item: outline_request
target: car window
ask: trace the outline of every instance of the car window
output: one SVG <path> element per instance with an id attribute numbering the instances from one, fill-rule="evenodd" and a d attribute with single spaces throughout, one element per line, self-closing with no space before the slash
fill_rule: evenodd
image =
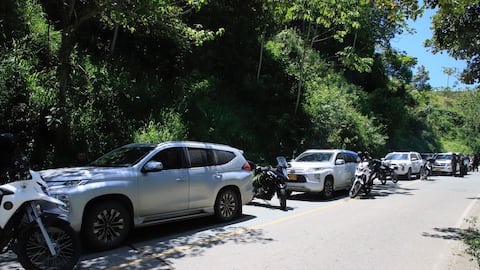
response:
<path id="1" fill-rule="evenodd" d="M 357 156 L 351 153 L 344 153 L 344 156 L 347 163 L 356 163 L 357 161 Z"/>
<path id="2" fill-rule="evenodd" d="M 190 159 L 190 166 L 193 167 L 200 167 L 211 166 L 215 165 L 214 155 L 213 150 L 209 149 L 197 148 L 188 148 L 188 151 Z"/>
<path id="3" fill-rule="evenodd" d="M 436 156 L 435 159 L 440 160 L 451 160 L 451 155 L 449 154 L 440 154 Z"/>
<path id="4" fill-rule="evenodd" d="M 103 167 L 127 167 L 132 166 L 138 162 L 154 149 L 154 147 L 148 146 L 138 146 L 134 147 L 128 146 L 124 147 L 118 148 L 102 156 L 96 160 L 90 163 L 90 166 Z"/>
<path id="5" fill-rule="evenodd" d="M 156 154 L 151 160 L 155 161 L 160 162 L 163 164 L 163 170 L 187 168 L 186 167 L 186 160 L 184 154 L 184 149 L 181 147 L 174 147 L 166 149 L 165 149 Z"/>
<path id="6" fill-rule="evenodd" d="M 303 162 L 323 162 L 331 160 L 333 153 L 317 152 L 313 153 L 303 153 L 298 157 L 294 160 L 296 161 Z"/>
<path id="7" fill-rule="evenodd" d="M 342 159 L 345 160 L 345 158 L 343 154 L 344 153 L 339 153 L 336 158 L 336 160 Z"/>
<path id="8" fill-rule="evenodd" d="M 216 165 L 221 165 L 225 164 L 229 162 L 235 158 L 235 154 L 233 152 L 221 150 L 214 150 L 214 151 L 216 158 Z"/>

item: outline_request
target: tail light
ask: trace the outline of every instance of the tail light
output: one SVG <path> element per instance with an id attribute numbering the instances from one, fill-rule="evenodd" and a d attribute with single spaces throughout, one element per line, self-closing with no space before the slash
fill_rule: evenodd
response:
<path id="1" fill-rule="evenodd" d="M 252 169 L 249 162 L 246 162 L 243 166 L 242 168 L 243 170 L 252 171 Z"/>

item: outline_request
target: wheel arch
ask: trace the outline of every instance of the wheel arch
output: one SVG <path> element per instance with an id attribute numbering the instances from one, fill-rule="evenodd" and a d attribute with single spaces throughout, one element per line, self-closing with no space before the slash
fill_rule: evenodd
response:
<path id="1" fill-rule="evenodd" d="M 242 200 L 242 195 L 238 186 L 234 185 L 227 185 L 222 187 L 218 190 L 218 191 L 216 195 L 214 203 L 216 202 L 219 197 L 220 194 L 225 190 L 230 190 L 234 191 L 237 196 L 241 204 Z"/>
<path id="2" fill-rule="evenodd" d="M 332 174 L 327 174 L 324 179 L 324 185 L 325 187 L 325 182 L 328 181 L 330 181 L 331 179 L 333 186 L 333 190 L 336 190 L 334 178 L 334 175 Z"/>
<path id="3" fill-rule="evenodd" d="M 89 211 L 93 206 L 103 202 L 118 202 L 124 206 L 128 211 L 131 217 L 131 221 L 133 226 L 134 215 L 133 204 L 130 199 L 126 195 L 120 194 L 106 194 L 92 199 L 85 205 L 84 210 L 82 216 L 82 227 L 84 226 L 83 221 Z"/>

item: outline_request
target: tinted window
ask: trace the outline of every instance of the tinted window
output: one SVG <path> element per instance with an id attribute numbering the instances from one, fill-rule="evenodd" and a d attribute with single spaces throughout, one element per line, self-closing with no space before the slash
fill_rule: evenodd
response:
<path id="1" fill-rule="evenodd" d="M 213 150 L 209 149 L 195 148 L 188 148 L 188 150 L 190 158 L 191 167 L 198 167 L 211 166 L 215 165 L 214 158 Z"/>
<path id="2" fill-rule="evenodd" d="M 217 159 L 216 161 L 216 165 L 221 165 L 225 164 L 229 162 L 235 158 L 235 154 L 231 152 L 227 151 L 219 150 L 214 150 Z"/>
<path id="3" fill-rule="evenodd" d="M 345 158 L 343 154 L 344 153 L 339 153 L 336 158 L 336 160 L 342 159 L 345 160 Z"/>
<path id="4" fill-rule="evenodd" d="M 164 170 L 173 169 L 177 169 L 184 168 L 187 166 L 186 165 L 183 148 L 179 147 L 172 147 L 174 148 L 169 148 L 161 151 L 154 156 L 151 160 L 155 161 L 162 162 Z"/>
<path id="5" fill-rule="evenodd" d="M 347 163 L 356 163 L 357 161 L 357 156 L 351 153 L 344 153 L 345 158 Z"/>

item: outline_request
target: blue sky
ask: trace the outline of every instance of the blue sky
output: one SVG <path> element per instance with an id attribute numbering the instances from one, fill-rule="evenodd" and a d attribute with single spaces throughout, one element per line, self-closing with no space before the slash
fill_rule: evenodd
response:
<path id="1" fill-rule="evenodd" d="M 443 73 L 443 67 L 456 68 L 460 71 L 466 67 L 466 63 L 463 61 L 459 61 L 452 58 L 445 52 L 434 54 L 427 48 L 423 46 L 424 41 L 432 37 L 431 22 L 431 17 L 435 12 L 432 10 L 425 10 L 424 14 L 421 18 L 417 18 L 416 22 L 410 22 L 409 26 L 416 30 L 416 33 L 412 35 L 407 33 L 398 36 L 391 42 L 392 46 L 401 51 L 405 51 L 409 55 L 417 58 L 417 66 L 424 65 L 429 72 L 430 81 L 429 82 L 432 87 L 447 87 L 447 82 L 450 88 L 457 89 L 472 88 L 475 86 L 462 84 L 455 76 L 449 77 Z M 416 69 L 412 72 L 416 73 Z"/>

